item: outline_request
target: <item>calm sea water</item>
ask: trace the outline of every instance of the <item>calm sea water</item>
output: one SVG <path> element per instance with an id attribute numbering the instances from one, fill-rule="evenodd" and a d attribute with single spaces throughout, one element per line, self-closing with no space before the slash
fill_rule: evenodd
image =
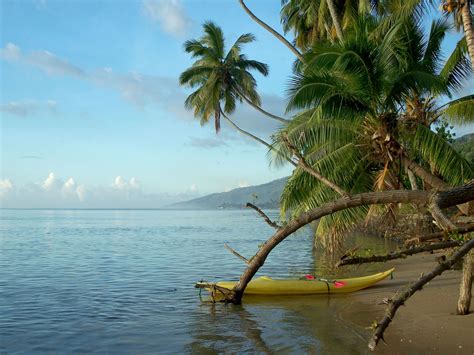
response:
<path id="1" fill-rule="evenodd" d="M 367 331 L 340 318 L 339 314 L 350 301 L 350 296 L 326 296 L 250 298 L 241 306 L 208 303 L 193 286 L 194 282 L 204 279 L 210 281 L 237 279 L 244 267 L 243 263 L 223 248 L 225 241 L 244 255 L 251 256 L 273 230 L 251 211 L 80 210 L 0 210 L 0 353 L 63 353 L 76 352 L 135 353 L 282 352 L 365 353 Z M 311 231 L 305 230 L 287 239 L 270 255 L 260 273 L 276 277 L 294 277 L 325 268 L 312 251 Z M 374 242 L 375 247 L 384 248 L 380 243 Z M 276 211 L 269 216 L 276 218 Z"/>

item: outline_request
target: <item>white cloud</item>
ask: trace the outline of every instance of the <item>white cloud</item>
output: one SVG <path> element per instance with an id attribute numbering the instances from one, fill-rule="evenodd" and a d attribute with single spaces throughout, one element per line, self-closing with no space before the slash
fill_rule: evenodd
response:
<path id="1" fill-rule="evenodd" d="M 5 60 L 13 62 L 14 61 L 20 61 L 22 57 L 21 49 L 19 47 L 12 43 L 7 43 L 5 47 L 0 49 L 0 58 L 4 59 Z"/>
<path id="2" fill-rule="evenodd" d="M 8 179 L 0 180 L 0 203 L 2 207 L 11 208 L 158 208 L 176 202 L 184 201 L 199 196 L 197 184 L 192 184 L 184 193 L 163 193 L 157 194 L 144 192 L 141 185 L 136 178 L 125 179 L 118 175 L 111 186 L 94 185 L 90 186 L 78 182 L 72 177 L 63 180 L 54 173 L 49 173 L 47 178 L 39 183 L 31 183 L 17 187 Z"/>
<path id="3" fill-rule="evenodd" d="M 66 182 L 63 187 L 68 190 L 74 189 L 75 185 L 76 185 L 74 180 L 71 176 Z"/>
<path id="4" fill-rule="evenodd" d="M 126 74 L 115 73 L 111 68 L 104 68 L 90 73 L 88 77 L 91 82 L 98 86 L 114 89 L 120 93 L 123 99 L 137 106 L 143 106 L 149 103 L 158 103 L 165 102 L 167 97 L 173 93 L 173 88 L 178 89 L 176 82 L 169 79 L 154 76 L 146 75 L 134 72 Z"/>
<path id="5" fill-rule="evenodd" d="M 4 180 L 0 180 L 0 197 L 2 197 L 9 193 L 9 192 L 13 190 L 13 186 L 12 182 L 8 179 L 2 179 Z"/>
<path id="6" fill-rule="evenodd" d="M 191 24 L 191 21 L 186 14 L 180 0 L 143 0 L 143 10 L 146 16 L 150 18 L 154 22 L 159 23 L 163 31 L 176 37 L 183 37 L 186 33 Z"/>
<path id="7" fill-rule="evenodd" d="M 47 178 L 43 181 L 42 185 L 41 185 L 43 189 L 49 191 L 54 189 L 60 185 L 60 183 L 58 179 L 56 177 L 54 172 L 50 172 Z"/>
<path id="8" fill-rule="evenodd" d="M 175 79 L 142 74 L 134 72 L 128 73 L 117 73 L 108 67 L 87 72 L 50 52 L 43 50 L 37 51 L 33 51 L 27 54 L 23 53 L 19 46 L 9 42 L 4 48 L 0 48 L 0 58 L 9 62 L 13 63 L 26 65 L 38 68 L 49 75 L 63 75 L 86 81 L 96 86 L 107 88 L 117 91 L 125 101 L 141 107 L 147 104 L 158 104 L 168 108 L 170 101 L 177 102 L 182 107 L 184 100 L 184 95 Z M 25 115 L 38 108 L 39 102 L 30 102 L 18 103 L 14 102 L 0 106 L 2 110 L 18 115 Z M 50 109 L 54 109 L 56 105 L 54 101 L 49 101 L 43 104 Z"/>
<path id="9" fill-rule="evenodd" d="M 129 184 L 130 188 L 134 189 L 137 190 L 135 189 L 140 189 L 140 187 L 141 187 L 139 182 L 136 178 L 132 177 L 129 182 Z"/>
<path id="10" fill-rule="evenodd" d="M 128 181 L 127 181 L 121 176 L 117 176 L 114 180 L 113 184 L 112 185 L 113 188 L 119 190 L 125 190 L 129 191 L 138 190 L 141 188 L 139 181 L 135 178 L 133 177 Z"/>
<path id="11" fill-rule="evenodd" d="M 248 187 L 250 186 L 249 182 L 245 180 L 240 181 L 238 182 L 238 186 L 239 188 Z"/>
<path id="12" fill-rule="evenodd" d="M 20 102 L 12 101 L 8 103 L 0 105 L 0 112 L 4 112 L 13 115 L 21 117 L 25 117 L 44 112 L 52 113 L 53 114 L 57 112 L 57 103 L 53 100 L 42 101 L 32 100 L 25 100 Z"/>
<path id="13" fill-rule="evenodd" d="M 63 185 L 61 189 L 63 196 L 68 197 L 75 195 L 76 184 L 73 178 L 71 176 Z"/>
<path id="14" fill-rule="evenodd" d="M 58 57 L 52 53 L 44 50 L 34 51 L 28 54 L 24 54 L 20 48 L 20 47 L 12 43 L 7 43 L 6 47 L 0 49 L 0 58 L 10 62 L 31 65 L 51 75 L 66 75 L 70 76 L 81 77 L 85 75 L 83 70 Z"/>
<path id="15" fill-rule="evenodd" d="M 87 193 L 87 189 L 83 183 L 76 188 L 76 193 L 78 198 L 81 202 L 85 200 L 86 198 Z"/>
<path id="16" fill-rule="evenodd" d="M 222 139 L 214 138 L 206 138 L 190 137 L 190 141 L 189 145 L 194 147 L 206 149 L 210 149 L 219 147 L 223 147 L 227 146 L 226 142 Z"/>

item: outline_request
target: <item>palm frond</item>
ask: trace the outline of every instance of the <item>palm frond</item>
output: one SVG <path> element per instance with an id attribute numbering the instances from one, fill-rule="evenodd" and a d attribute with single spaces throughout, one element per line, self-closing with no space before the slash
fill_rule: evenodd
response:
<path id="1" fill-rule="evenodd" d="M 423 159 L 442 176 L 445 181 L 454 186 L 460 185 L 473 177 L 474 170 L 470 163 L 464 158 L 443 138 L 425 126 L 423 125 L 418 125 L 416 133 L 412 139 L 413 149 L 418 152 Z"/>
<path id="2" fill-rule="evenodd" d="M 224 40 L 224 36 L 221 28 L 211 21 L 208 21 L 203 24 L 203 28 L 206 35 L 201 38 L 201 41 L 206 44 L 213 50 L 217 58 L 224 58 L 224 54 L 225 50 L 224 46 L 225 44 Z"/>
<path id="3" fill-rule="evenodd" d="M 465 82 L 465 80 L 469 78 L 472 73 L 472 69 L 470 61 L 468 57 L 467 44 L 464 36 L 457 44 L 455 48 L 445 63 L 441 70 L 440 75 L 446 82 L 449 87 L 455 90 L 461 89 Z"/>
<path id="4" fill-rule="evenodd" d="M 426 44 L 422 62 L 422 64 L 428 71 L 433 72 L 437 71 L 439 67 L 439 63 L 441 59 L 441 44 L 444 39 L 446 34 L 450 27 L 445 19 L 438 19 L 433 21 L 431 27 L 429 36 Z"/>
<path id="5" fill-rule="evenodd" d="M 474 94 L 472 94 L 452 101 L 448 103 L 441 109 L 441 113 L 443 117 L 449 121 L 450 123 L 462 125 L 468 124 L 474 122 Z"/>

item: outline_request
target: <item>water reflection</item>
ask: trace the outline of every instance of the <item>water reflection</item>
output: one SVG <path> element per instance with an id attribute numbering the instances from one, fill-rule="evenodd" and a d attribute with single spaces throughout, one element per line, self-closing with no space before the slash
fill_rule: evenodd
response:
<path id="1" fill-rule="evenodd" d="M 245 297 L 243 307 L 199 302 L 198 292 L 192 284 L 201 279 L 212 281 L 237 279 L 246 265 L 224 250 L 223 243 L 228 242 L 245 256 L 254 255 L 258 246 L 273 233 L 252 211 L 22 211 L 0 210 L 0 353 L 76 352 L 83 353 L 138 353 L 142 354 L 194 352 L 198 353 L 231 352 L 352 353 L 365 352 L 365 343 L 357 327 L 342 319 L 340 314 L 347 306 L 357 309 L 350 296 L 328 295 L 297 297 Z M 309 272 L 330 277 L 330 263 L 320 251 L 313 251 L 311 231 L 302 230 L 281 243 L 270 255 L 258 276 L 267 275 L 276 278 L 298 277 Z M 372 271 L 345 267 L 342 273 L 367 274 Z M 375 247 L 384 240 L 372 240 L 371 248 Z M 352 241 L 357 244 L 366 243 L 356 238 Z M 377 271 L 384 267 L 376 265 Z"/>
<path id="2" fill-rule="evenodd" d="M 366 353 L 366 340 L 369 334 L 341 317 L 341 313 L 349 306 L 353 304 L 349 295 L 326 295 L 277 297 L 253 296 L 244 296 L 243 305 L 239 306 L 202 302 L 199 313 L 191 317 L 196 324 L 190 324 L 192 340 L 187 348 L 190 352 L 197 353 L 238 352 L 256 352 L 268 354 L 278 352 L 305 353 L 334 353 L 357 354 Z M 367 306 L 356 305 L 362 312 Z"/>

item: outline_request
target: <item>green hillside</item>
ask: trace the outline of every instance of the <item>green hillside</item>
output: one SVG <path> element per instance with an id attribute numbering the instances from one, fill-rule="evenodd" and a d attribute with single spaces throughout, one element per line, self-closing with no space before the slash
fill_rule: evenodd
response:
<path id="1" fill-rule="evenodd" d="M 464 157 L 472 163 L 474 164 L 474 133 L 472 133 L 463 136 L 457 139 L 453 142 L 453 145 L 457 151 L 461 153 Z"/>

